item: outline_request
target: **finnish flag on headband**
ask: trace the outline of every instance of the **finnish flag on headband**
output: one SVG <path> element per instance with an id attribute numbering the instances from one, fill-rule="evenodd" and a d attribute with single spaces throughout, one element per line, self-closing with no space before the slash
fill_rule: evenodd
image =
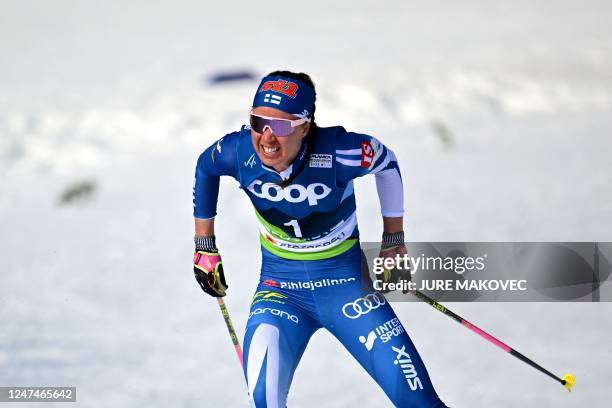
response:
<path id="1" fill-rule="evenodd" d="M 280 105 L 281 103 L 282 98 L 280 96 L 271 94 L 266 94 L 265 93 L 264 102 L 273 104 Z"/>

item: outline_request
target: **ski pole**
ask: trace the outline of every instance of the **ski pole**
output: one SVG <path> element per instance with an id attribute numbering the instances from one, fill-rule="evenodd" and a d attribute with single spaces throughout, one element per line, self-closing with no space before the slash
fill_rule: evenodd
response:
<path id="1" fill-rule="evenodd" d="M 237 336 L 230 318 L 229 314 L 222 297 L 216 297 L 217 301 L 222 313 L 225 322 L 233 344 L 238 358 L 242 367 L 243 367 L 243 353 Z"/>
<path id="2" fill-rule="evenodd" d="M 517 358 L 559 382 L 570 392 L 572 387 L 575 383 L 575 377 L 571 374 L 566 374 L 561 378 L 560 378 L 525 356 L 507 345 L 491 335 L 450 310 L 435 301 L 426 295 L 418 291 L 410 291 L 419 299 L 429 304 L 438 310 L 479 335 Z"/>

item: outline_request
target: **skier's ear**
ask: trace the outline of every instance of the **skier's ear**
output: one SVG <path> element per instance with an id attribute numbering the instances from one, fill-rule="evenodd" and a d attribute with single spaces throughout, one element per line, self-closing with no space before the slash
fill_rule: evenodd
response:
<path id="1" fill-rule="evenodd" d="M 310 123 L 309 122 L 305 122 L 307 123 L 304 123 L 302 131 L 303 131 L 302 135 L 301 136 L 302 139 L 308 135 L 310 127 Z"/>

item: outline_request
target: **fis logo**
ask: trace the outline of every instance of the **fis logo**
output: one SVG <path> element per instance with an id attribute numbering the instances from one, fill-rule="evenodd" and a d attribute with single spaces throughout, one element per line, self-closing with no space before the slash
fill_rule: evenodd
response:
<path id="1" fill-rule="evenodd" d="M 252 168 L 256 163 L 255 156 L 254 158 L 255 154 L 254 152 L 249 158 L 248 160 L 244 162 L 245 167 L 249 167 Z"/>
<path id="2" fill-rule="evenodd" d="M 394 365 L 398 365 L 400 367 L 408 385 L 409 385 L 412 391 L 419 389 L 423 389 L 422 383 L 418 376 L 418 374 L 409 354 L 405 351 L 405 347 L 403 344 L 401 348 L 392 347 L 392 349 L 396 354 Z"/>
<path id="3" fill-rule="evenodd" d="M 296 83 L 284 80 L 277 80 L 275 81 L 266 81 L 261 87 L 258 92 L 268 91 L 272 91 L 280 93 L 285 95 L 293 99 L 297 96 L 298 86 Z"/>
<path id="4" fill-rule="evenodd" d="M 277 202 L 285 200 L 291 203 L 299 203 L 307 200 L 310 207 L 316 205 L 320 199 L 324 198 L 330 194 L 331 188 L 321 183 L 314 183 L 307 186 L 306 187 L 298 184 L 292 184 L 284 188 L 274 183 L 263 183 L 259 180 L 254 180 L 247 188 L 251 193 L 260 198 L 266 199 L 270 201 Z"/>

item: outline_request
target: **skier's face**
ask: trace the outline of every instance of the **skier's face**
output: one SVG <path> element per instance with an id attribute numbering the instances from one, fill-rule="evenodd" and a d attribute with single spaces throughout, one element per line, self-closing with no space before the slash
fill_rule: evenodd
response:
<path id="1" fill-rule="evenodd" d="M 262 163 L 280 172 L 286 170 L 293 161 L 299 152 L 303 139 L 308 134 L 310 123 L 305 123 L 295 127 L 292 133 L 287 136 L 278 137 L 273 134 L 269 127 L 266 127 L 262 133 L 258 133 L 251 128 L 252 142 L 256 152 Z M 265 106 L 253 108 L 252 113 L 263 116 L 282 119 L 290 119 L 292 120 L 299 119 L 295 116 L 274 108 L 266 107 Z"/>

